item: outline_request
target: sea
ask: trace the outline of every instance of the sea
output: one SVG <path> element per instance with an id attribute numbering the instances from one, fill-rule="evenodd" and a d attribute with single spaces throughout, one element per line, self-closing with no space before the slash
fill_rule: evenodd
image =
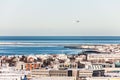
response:
<path id="1" fill-rule="evenodd" d="M 32 54 L 30 55 L 48 54 L 77 54 L 82 52 L 82 49 L 77 49 L 67 48 L 63 46 L 65 45 L 81 45 L 85 44 L 92 45 L 109 44 L 120 44 L 120 36 L 0 36 L 0 55 L 28 55 Z"/>

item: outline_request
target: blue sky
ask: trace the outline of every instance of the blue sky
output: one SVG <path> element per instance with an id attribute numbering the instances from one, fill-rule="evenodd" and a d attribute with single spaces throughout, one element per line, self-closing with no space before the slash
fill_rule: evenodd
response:
<path id="1" fill-rule="evenodd" d="M 120 0 L 0 0 L 0 36 L 46 36 L 92 36 L 120 36 Z M 76 20 L 78 20 L 81 22 L 77 23 L 76 24 Z"/>

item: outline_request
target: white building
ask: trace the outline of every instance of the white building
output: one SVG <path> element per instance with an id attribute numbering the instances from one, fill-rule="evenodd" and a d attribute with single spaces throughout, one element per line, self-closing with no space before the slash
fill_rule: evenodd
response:
<path id="1" fill-rule="evenodd" d="M 76 80 L 76 78 L 74 77 L 42 77 L 38 78 L 33 78 L 30 80 Z"/>
<path id="2" fill-rule="evenodd" d="M 15 71 L 14 68 L 1 68 L 0 71 L 0 80 L 20 80 L 25 77 L 23 76 L 25 75 L 23 71 Z"/>
<path id="3" fill-rule="evenodd" d="M 24 75 L 16 73 L 0 73 L 0 80 L 21 80 L 24 76 Z"/>
<path id="4" fill-rule="evenodd" d="M 91 78 L 87 78 L 84 80 L 120 80 L 120 77 L 92 77 Z"/>
<path id="5" fill-rule="evenodd" d="M 88 54 L 87 59 L 90 60 L 106 60 L 104 61 L 113 60 L 120 60 L 120 54 Z"/>

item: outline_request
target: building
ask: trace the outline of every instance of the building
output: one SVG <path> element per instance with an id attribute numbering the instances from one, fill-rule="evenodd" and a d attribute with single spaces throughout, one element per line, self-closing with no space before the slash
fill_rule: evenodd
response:
<path id="1" fill-rule="evenodd" d="M 102 67 L 105 68 L 114 68 L 115 66 L 115 64 L 103 63 L 101 63 Z"/>
<path id="2" fill-rule="evenodd" d="M 33 78 L 30 80 L 76 80 L 76 78 L 74 77 L 42 77 L 38 78 Z"/>
<path id="3" fill-rule="evenodd" d="M 39 69 L 40 67 L 40 63 L 25 63 L 25 69 L 28 70 Z"/>
<path id="4" fill-rule="evenodd" d="M 81 78 L 92 77 L 93 71 L 92 70 L 88 70 L 82 69 L 83 70 L 78 70 L 78 77 Z"/>
<path id="5" fill-rule="evenodd" d="M 62 76 L 61 77 L 67 76 L 71 77 L 69 76 L 72 76 L 72 70 L 50 70 L 50 76 L 60 76 L 58 77 Z"/>
<path id="6" fill-rule="evenodd" d="M 120 77 L 93 77 L 91 78 L 87 78 L 83 80 L 120 80 Z"/>
<path id="7" fill-rule="evenodd" d="M 105 76 L 104 75 L 105 71 L 102 66 L 103 65 L 97 64 L 91 64 L 93 65 L 88 65 L 88 70 L 92 70 L 93 72 L 92 76 L 95 77 Z"/>
<path id="8" fill-rule="evenodd" d="M 13 69 L 3 68 L 1 69 L 0 70 L 0 80 L 19 80 L 23 79 L 25 74 L 19 71 L 14 71 Z"/>
<path id="9" fill-rule="evenodd" d="M 37 78 L 42 77 L 46 77 L 50 76 L 49 70 L 45 70 L 35 69 L 31 71 L 31 76 Z"/>
<path id="10" fill-rule="evenodd" d="M 58 68 L 61 69 L 77 69 L 78 66 L 77 63 L 62 63 L 60 64 L 59 64 Z"/>
<path id="11" fill-rule="evenodd" d="M 33 69 L 35 70 L 31 70 L 31 76 L 34 77 L 38 78 L 41 77 L 56 77 L 54 76 L 59 77 L 72 77 L 72 70 L 47 70 L 43 69 L 45 70 L 37 69 Z"/>
<path id="12" fill-rule="evenodd" d="M 120 77 L 120 70 L 115 70 L 117 71 L 107 71 L 105 74 L 106 77 Z"/>
<path id="13" fill-rule="evenodd" d="M 23 78 L 19 75 L 18 75 L 11 73 L 7 74 L 9 73 L 5 74 L 7 73 L 2 74 L 4 73 L 0 74 L 0 80 L 21 80 Z"/>
<path id="14" fill-rule="evenodd" d="M 119 61 L 120 63 L 120 54 L 88 54 L 87 56 L 87 60 L 95 63 L 95 62 L 104 63 L 107 61 L 114 62 L 118 62 Z"/>
<path id="15" fill-rule="evenodd" d="M 104 68 L 105 72 L 112 71 L 120 71 L 120 68 Z"/>
<path id="16" fill-rule="evenodd" d="M 16 66 L 16 70 L 26 70 L 25 63 L 23 62 L 19 62 L 21 61 L 17 62 Z"/>

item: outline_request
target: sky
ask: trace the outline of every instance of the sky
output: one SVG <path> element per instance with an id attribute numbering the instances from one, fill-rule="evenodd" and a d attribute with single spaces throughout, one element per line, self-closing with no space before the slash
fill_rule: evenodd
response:
<path id="1" fill-rule="evenodd" d="M 0 0 L 0 36 L 120 36 L 120 0 Z M 76 22 L 76 21 L 80 21 L 81 22 Z"/>

